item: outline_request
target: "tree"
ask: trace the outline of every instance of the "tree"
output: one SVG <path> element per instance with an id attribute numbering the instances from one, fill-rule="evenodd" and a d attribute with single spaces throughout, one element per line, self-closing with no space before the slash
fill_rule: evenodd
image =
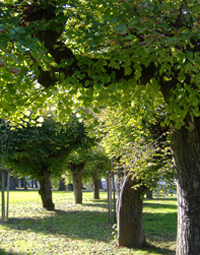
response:
<path id="1" fill-rule="evenodd" d="M 75 201 L 75 203 L 77 203 L 81 204 L 82 202 L 82 182 L 81 180 L 82 174 L 85 164 L 89 157 L 89 152 L 91 147 L 94 146 L 95 142 L 95 139 L 88 137 L 86 137 L 85 142 L 83 142 L 79 148 L 71 153 L 68 157 L 68 168 L 70 171 L 72 177 L 73 183 L 73 189 Z"/>
<path id="2" fill-rule="evenodd" d="M 99 146 L 92 146 L 90 150 L 88 154 L 89 154 L 87 159 L 85 163 L 84 169 L 82 175 L 82 179 L 87 181 L 88 182 L 91 180 L 93 184 L 93 197 L 94 199 L 98 199 L 100 198 L 99 191 L 99 179 L 106 176 L 106 172 L 111 170 L 111 162 L 107 155 L 106 154 L 103 148 Z"/>
<path id="3" fill-rule="evenodd" d="M 6 164 L 12 168 L 12 173 L 22 176 L 28 176 L 39 181 L 40 185 L 39 193 L 41 196 L 44 208 L 48 210 L 54 210 L 54 204 L 52 200 L 52 195 L 50 177 L 60 177 L 67 164 L 67 156 L 72 151 L 78 148 L 84 140 L 86 136 L 83 124 L 77 121 L 75 117 L 69 122 L 64 125 L 60 125 L 53 116 L 44 116 L 44 118 L 36 118 L 34 124 L 30 124 L 34 121 L 27 117 L 22 121 L 21 125 L 12 127 L 12 135 L 10 148 L 6 158 Z"/>
<path id="4" fill-rule="evenodd" d="M 70 164 L 69 167 L 71 171 L 73 182 L 73 189 L 75 201 L 75 203 L 82 204 L 82 191 L 81 174 L 82 173 L 84 166 L 84 161 L 80 163 L 75 163 L 75 162 Z"/>
<path id="5" fill-rule="evenodd" d="M 130 114 L 126 114 L 125 110 L 119 109 L 108 109 L 104 112 L 101 112 L 102 129 L 105 134 L 102 140 L 102 144 L 110 157 L 116 158 L 120 168 L 124 173 L 124 177 L 121 182 L 117 205 L 117 224 L 118 230 L 117 241 L 119 246 L 138 247 L 145 245 L 145 235 L 143 227 L 142 218 L 143 199 L 144 195 L 148 189 L 152 189 L 157 187 L 159 182 L 165 180 L 170 189 L 174 181 L 174 172 L 172 166 L 171 157 L 169 151 L 169 143 L 165 136 L 166 128 L 165 129 L 159 126 L 162 116 L 160 116 L 160 111 L 156 111 L 150 123 L 146 123 L 141 117 L 133 116 L 130 119 Z"/>
<path id="6" fill-rule="evenodd" d="M 116 105 L 120 103 L 125 109 L 134 107 L 140 114 L 160 104 L 160 99 L 164 98 L 167 115 L 162 125 L 171 125 L 171 144 L 174 154 L 178 196 L 178 216 L 177 255 L 184 254 L 200 254 L 199 216 L 200 206 L 199 199 L 200 195 L 199 150 L 200 143 L 199 128 L 200 117 L 199 104 L 199 19 L 200 9 L 198 0 L 158 1 L 127 1 L 123 0 L 113 1 L 81 1 L 77 0 L 67 2 L 58 0 L 46 1 L 37 1 L 1 1 L 2 24 L 0 28 L 1 62 L 1 93 L 0 102 L 2 116 L 15 116 L 28 107 L 35 109 L 43 107 L 45 102 L 53 98 L 58 105 L 57 115 L 62 119 L 70 112 L 70 107 L 79 107 L 82 103 L 86 108 L 93 103 L 94 107 L 100 105 Z"/>

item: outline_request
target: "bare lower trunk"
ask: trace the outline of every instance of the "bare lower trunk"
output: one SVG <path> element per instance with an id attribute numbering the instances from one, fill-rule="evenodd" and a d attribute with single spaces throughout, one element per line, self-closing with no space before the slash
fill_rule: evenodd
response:
<path id="1" fill-rule="evenodd" d="M 144 191 L 144 187 L 140 187 L 136 189 L 131 188 L 137 183 L 132 180 L 132 174 L 125 177 L 123 182 L 120 194 L 118 198 L 117 207 L 117 226 L 118 230 L 117 243 L 118 246 L 122 246 L 135 248 L 142 247 L 145 243 L 145 238 L 142 220 L 142 216 L 143 202 L 141 196 Z"/>
<path id="2" fill-rule="evenodd" d="M 72 175 L 73 181 L 73 188 L 75 200 L 75 203 L 80 203 L 81 205 L 82 201 L 82 188 L 81 179 L 81 175 L 84 165 L 84 163 L 82 163 L 77 165 L 75 164 L 71 164 L 70 167 Z"/>
<path id="3" fill-rule="evenodd" d="M 76 173 L 72 173 L 73 177 L 73 188 L 75 200 L 75 203 L 82 203 L 82 196 L 81 181 L 81 172 L 74 172 Z"/>
<path id="4" fill-rule="evenodd" d="M 192 131 L 190 133 L 186 128 L 182 128 L 173 132 L 171 140 L 174 153 L 176 174 L 177 178 L 178 209 L 178 215 L 177 238 L 177 248 L 176 255 L 195 255 L 200 254 L 200 118 L 195 118 L 193 122 L 191 122 L 192 127 Z"/>
<path id="5" fill-rule="evenodd" d="M 39 180 L 40 186 L 39 194 L 40 194 L 42 199 L 43 205 L 43 207 L 47 209 L 48 210 L 54 210 L 55 208 L 55 206 L 52 199 L 52 195 L 50 179 L 50 175 L 48 171 L 47 170 L 44 174 L 43 179 L 41 179 Z"/>
<path id="6" fill-rule="evenodd" d="M 99 180 L 93 179 L 93 199 L 100 199 L 99 192 Z"/>

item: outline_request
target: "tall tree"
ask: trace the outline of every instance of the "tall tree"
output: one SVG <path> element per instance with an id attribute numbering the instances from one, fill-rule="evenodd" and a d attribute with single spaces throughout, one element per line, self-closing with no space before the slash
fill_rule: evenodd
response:
<path id="1" fill-rule="evenodd" d="M 9 151 L 5 160 L 6 164 L 12 168 L 12 172 L 20 176 L 28 176 L 39 181 L 40 185 L 39 193 L 41 196 L 44 208 L 50 210 L 54 210 L 54 204 L 52 199 L 52 195 L 50 179 L 51 176 L 60 177 L 67 164 L 67 157 L 71 152 L 79 147 L 87 136 L 83 124 L 79 122 L 74 117 L 71 122 L 66 123 L 65 125 L 61 125 L 56 121 L 54 117 L 48 116 L 44 116 L 44 118 L 35 118 L 35 124 L 31 124 L 32 120 L 27 117 L 22 121 L 21 125 L 12 127 L 11 135 L 11 143 Z"/>
<path id="2" fill-rule="evenodd" d="M 133 1 L 117 0 L 85 1 L 75 0 L 66 2 L 61 0 L 43 1 L 12 1 L 1 1 L 0 5 L 1 15 L 0 39 L 1 53 L 1 95 L 0 99 L 1 115 L 17 115 L 31 104 L 34 109 L 44 106 L 44 101 L 53 100 L 58 103 L 58 114 L 60 118 L 64 118 L 66 113 L 70 113 L 70 106 L 77 107 L 81 104 L 85 106 L 109 104 L 115 105 L 121 102 L 122 106 L 126 109 L 133 107 L 142 114 L 142 110 L 147 111 L 160 102 L 160 97 L 164 98 L 166 104 L 167 116 L 165 122 L 171 126 L 171 143 L 174 153 L 178 195 L 178 220 L 177 255 L 184 254 L 200 254 L 199 216 L 200 206 L 200 195 L 199 150 L 200 142 L 199 125 L 200 121 L 199 100 L 199 20 L 200 8 L 198 0 L 156 1 Z"/>
<path id="3" fill-rule="evenodd" d="M 105 135 L 102 140 L 102 144 L 105 148 L 107 152 L 111 157 L 115 157 L 120 165 L 120 169 L 124 171 L 124 177 L 121 182 L 117 205 L 117 221 L 118 233 L 117 240 L 119 246 L 129 246 L 139 247 L 144 245 L 145 241 L 145 235 L 143 227 L 142 218 L 143 198 L 147 189 L 157 188 L 159 182 L 164 180 L 169 187 L 171 188 L 174 181 L 174 176 L 171 159 L 169 143 L 166 139 L 165 134 L 166 130 L 159 126 L 159 119 L 164 118 L 160 115 L 160 111 L 154 113 L 155 117 L 151 119 L 151 123 L 146 123 L 141 117 L 137 118 L 137 115 L 130 118 L 130 114 L 126 114 L 126 112 L 119 108 L 114 110 L 108 109 L 100 114 L 103 122 L 102 129 L 104 131 Z"/>

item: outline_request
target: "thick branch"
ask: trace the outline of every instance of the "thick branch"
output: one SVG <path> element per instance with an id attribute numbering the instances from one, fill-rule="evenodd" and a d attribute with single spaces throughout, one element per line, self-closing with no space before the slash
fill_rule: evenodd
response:
<path id="1" fill-rule="evenodd" d="M 44 45 L 53 58 L 55 62 L 59 65 L 64 59 L 66 62 L 66 66 L 62 67 L 54 68 L 49 68 L 49 71 L 43 70 L 40 66 L 39 69 L 38 82 L 45 87 L 52 86 L 59 80 L 55 74 L 64 73 L 66 78 L 70 76 L 71 77 L 74 75 L 75 71 L 79 71 L 79 75 L 80 76 L 76 77 L 78 82 L 84 86 L 86 81 L 90 81 L 90 86 L 94 86 L 94 79 L 95 75 L 102 75 L 105 73 L 94 73 L 94 76 L 92 78 L 85 70 L 81 70 L 80 66 L 84 64 L 87 70 L 90 66 L 88 64 L 89 61 L 92 67 L 99 59 L 91 58 L 84 56 L 80 56 L 77 58 L 70 49 L 66 47 L 64 42 L 58 40 L 61 34 L 57 32 L 56 27 L 64 31 L 65 27 L 65 21 L 57 22 L 55 18 L 56 16 L 56 6 L 52 3 L 47 5 L 46 9 L 41 8 L 40 4 L 33 3 L 25 9 L 23 16 L 23 24 L 30 22 L 44 20 L 51 20 L 52 24 L 52 29 L 48 29 L 43 31 L 34 32 L 37 37 Z M 118 69 L 109 67 L 110 61 L 106 60 L 108 65 L 103 67 L 106 71 L 106 75 L 110 76 L 114 71 L 115 75 L 114 78 L 111 82 L 116 82 L 122 79 L 128 80 L 134 76 L 132 75 L 125 75 L 125 70 L 122 66 Z M 148 67 L 143 67 L 141 82 L 145 84 L 149 81 L 154 74 L 156 70 L 155 66 L 152 62 Z M 108 83 L 104 86 L 107 86 L 111 83 Z M 67 62 L 71 64 L 69 66 Z"/>

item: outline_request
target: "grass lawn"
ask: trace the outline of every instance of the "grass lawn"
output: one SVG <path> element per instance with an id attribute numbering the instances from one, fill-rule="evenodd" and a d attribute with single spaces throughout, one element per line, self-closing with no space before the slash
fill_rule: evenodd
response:
<path id="1" fill-rule="evenodd" d="M 0 220 L 0 254 L 18 254 L 23 255 L 27 254 L 48 255 L 53 254 L 57 255 L 64 254 L 105 254 L 114 255 L 131 254 L 136 255 L 175 254 L 176 232 L 176 214 L 177 210 L 176 201 L 176 197 L 168 197 L 156 198 L 152 200 L 145 200 L 143 214 L 144 227 L 148 244 L 144 249 L 137 250 L 125 248 L 117 248 L 115 238 L 112 234 L 113 230 L 108 220 L 107 195 L 104 191 L 100 193 L 101 199 L 97 201 L 92 199 L 92 192 L 83 192 L 83 205 L 74 204 L 73 192 L 63 191 L 53 191 L 53 199 L 56 206 L 56 210 L 52 212 L 44 210 L 42 207 L 41 199 L 37 191 L 10 191 L 10 202 L 9 217 L 8 221 L 4 221 Z"/>

